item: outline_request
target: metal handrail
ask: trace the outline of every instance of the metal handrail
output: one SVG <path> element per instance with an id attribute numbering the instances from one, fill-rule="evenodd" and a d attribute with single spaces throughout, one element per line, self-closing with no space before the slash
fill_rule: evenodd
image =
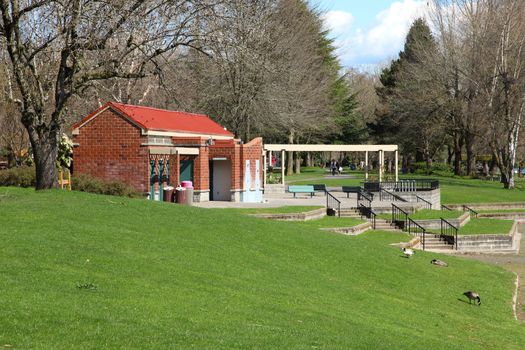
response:
<path id="1" fill-rule="evenodd" d="M 405 231 L 406 231 L 408 219 L 408 213 L 399 207 L 394 204 L 392 204 L 392 223 L 394 224 L 401 229 Z"/>
<path id="2" fill-rule="evenodd" d="M 465 205 L 463 205 L 463 210 L 466 211 L 467 211 L 472 215 L 477 218 L 479 213 L 475 210 Z"/>
<path id="3" fill-rule="evenodd" d="M 365 207 L 371 208 L 371 204 L 373 200 L 373 197 L 368 195 L 368 193 L 364 191 L 360 191 L 358 192 L 357 201 L 357 205 L 358 209 L 359 207 L 362 203 Z M 363 204 L 364 202 L 366 205 Z"/>
<path id="4" fill-rule="evenodd" d="M 381 202 L 384 198 L 385 200 L 398 201 L 407 202 L 407 200 L 389 191 L 382 188 L 380 190 L 380 198 Z"/>
<path id="5" fill-rule="evenodd" d="M 372 226 L 374 230 L 376 227 L 376 220 L 377 214 L 373 211 L 371 207 L 367 207 L 362 204 L 359 204 L 359 208 L 358 208 L 361 215 L 367 217 L 367 218 L 372 220 Z"/>
<path id="6" fill-rule="evenodd" d="M 445 205 L 441 205 L 441 210 L 453 211 L 454 210 L 450 208 Z"/>
<path id="7" fill-rule="evenodd" d="M 419 196 L 416 195 L 416 201 L 418 202 L 422 201 L 421 202 L 425 203 L 425 207 L 427 207 L 424 209 L 430 209 L 431 211 L 432 207 L 432 203 Z"/>
<path id="8" fill-rule="evenodd" d="M 406 180 L 394 181 L 372 182 L 368 181 L 364 182 L 364 188 L 369 189 L 373 191 L 377 191 L 381 188 L 391 189 L 396 192 L 408 192 L 423 191 L 434 190 L 439 188 L 439 181 L 434 179 L 408 179 Z"/>
<path id="9" fill-rule="evenodd" d="M 458 248 L 458 228 L 446 220 L 440 217 L 441 221 L 441 230 L 440 234 L 441 238 L 448 237 L 452 238 L 453 242 L 452 243 L 455 247 L 456 251 Z"/>
<path id="10" fill-rule="evenodd" d="M 425 249 L 426 229 L 409 217 L 408 218 L 408 233 L 414 236 L 418 235 L 423 238 L 422 239 L 422 245 L 424 251 Z"/>
<path id="11" fill-rule="evenodd" d="M 327 211 L 330 209 L 336 210 L 337 207 L 337 216 L 340 217 L 341 202 L 328 191 L 326 191 L 326 200 L 327 198 L 326 205 Z"/>

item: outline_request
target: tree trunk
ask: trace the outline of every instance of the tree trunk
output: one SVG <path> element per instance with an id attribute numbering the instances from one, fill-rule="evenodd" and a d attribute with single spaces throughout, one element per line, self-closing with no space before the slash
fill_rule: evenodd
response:
<path id="1" fill-rule="evenodd" d="M 469 175 L 473 175 L 475 168 L 475 163 L 474 165 L 475 160 L 474 149 L 474 141 L 472 136 L 471 135 L 467 133 L 465 136 L 466 156 L 467 156 L 466 163 L 466 174 Z"/>
<path id="2" fill-rule="evenodd" d="M 454 136 L 454 175 L 459 176 L 461 175 L 461 168 L 462 154 L 463 140 L 462 136 L 458 133 Z"/>
<path id="3" fill-rule="evenodd" d="M 301 172 L 301 153 L 299 152 L 295 152 L 295 166 L 294 170 L 295 174 L 300 174 Z"/>
<path id="4" fill-rule="evenodd" d="M 294 175 L 293 174 L 293 156 L 294 152 L 288 152 L 287 163 L 286 176 Z M 291 129 L 288 138 L 288 142 L 289 144 L 293 144 L 294 140 L 294 131 L 295 130 Z"/>
<path id="5" fill-rule="evenodd" d="M 307 152 L 306 155 L 306 166 L 308 167 L 312 167 L 312 159 L 311 152 Z"/>
<path id="6" fill-rule="evenodd" d="M 58 143 L 55 137 L 44 137 L 43 140 L 35 140 L 33 133 L 29 132 L 32 149 L 35 163 L 36 173 L 36 190 L 58 188 L 58 183 L 56 166 L 56 162 L 58 150 Z"/>

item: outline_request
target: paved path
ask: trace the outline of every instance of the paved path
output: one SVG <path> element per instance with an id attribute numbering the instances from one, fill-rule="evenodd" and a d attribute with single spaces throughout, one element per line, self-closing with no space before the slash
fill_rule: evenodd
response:
<path id="1" fill-rule="evenodd" d="M 518 319 L 525 323 L 525 238 L 522 237 L 520 244 L 520 250 L 518 254 L 462 254 L 462 256 L 501 266 L 506 269 L 515 273 L 519 276 L 518 296 L 517 299 L 516 312 Z M 519 228 L 519 232 L 525 232 L 525 226 L 523 223 Z"/>

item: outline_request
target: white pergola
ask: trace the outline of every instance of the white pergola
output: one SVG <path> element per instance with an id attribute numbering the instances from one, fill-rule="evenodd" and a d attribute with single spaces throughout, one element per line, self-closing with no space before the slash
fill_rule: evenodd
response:
<path id="1" fill-rule="evenodd" d="M 264 165 L 264 184 L 266 187 L 266 160 L 269 154 L 272 160 L 272 152 L 281 152 L 281 160 L 282 184 L 284 184 L 285 172 L 284 162 L 285 156 L 285 152 L 365 152 L 365 179 L 368 179 L 369 152 L 378 152 L 379 164 L 379 182 L 382 182 L 384 170 L 384 152 L 395 152 L 395 181 L 399 181 L 398 156 L 398 145 L 325 145 L 303 144 L 265 144 L 263 149 Z"/>

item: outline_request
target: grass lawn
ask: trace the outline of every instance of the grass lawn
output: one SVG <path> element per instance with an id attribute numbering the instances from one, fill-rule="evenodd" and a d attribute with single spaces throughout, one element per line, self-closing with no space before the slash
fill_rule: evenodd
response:
<path id="1" fill-rule="evenodd" d="M 431 219 L 439 220 L 440 218 L 449 219 L 455 219 L 459 217 L 465 213 L 461 211 L 456 211 L 442 210 L 444 211 L 424 209 L 414 213 L 408 215 L 414 220 L 433 220 Z M 378 215 L 379 218 L 386 219 L 391 219 L 392 215 L 387 213 L 383 213 Z"/>
<path id="2" fill-rule="evenodd" d="M 444 211 L 436 210 L 432 210 L 424 209 L 412 214 L 408 216 L 414 220 L 428 220 L 435 219 L 439 220 L 440 218 L 449 219 L 457 219 L 465 213 L 462 211 L 456 211 L 442 210 Z"/>
<path id="3" fill-rule="evenodd" d="M 466 235 L 473 234 L 508 234 L 514 222 L 513 220 L 507 220 L 483 218 L 472 218 L 467 224 L 459 229 L 458 234 L 462 234 Z"/>
<path id="4" fill-rule="evenodd" d="M 512 190 L 504 190 L 502 184 L 498 182 L 489 181 L 474 179 L 468 179 L 433 176 L 417 175 L 400 175 L 400 179 L 416 179 L 421 178 L 438 179 L 440 182 L 442 203 L 447 204 L 491 203 L 496 202 L 525 202 L 525 187 L 524 182 L 520 179 L 516 179 L 517 188 Z M 328 179 L 323 179 L 318 183 L 324 183 L 328 186 L 359 186 L 364 180 L 364 175 L 360 172 L 346 172 L 356 176 L 358 178 L 347 179 L 341 178 L 336 176 Z M 314 183 L 311 181 L 303 181 L 302 174 L 286 177 L 287 183 L 300 184 Z M 323 175 L 323 169 L 317 168 L 308 168 L 304 171 L 311 178 L 316 176 L 322 179 Z M 376 178 L 377 174 L 370 174 Z"/>
<path id="5" fill-rule="evenodd" d="M 514 320 L 512 313 L 513 274 L 498 267 L 456 257 L 443 257 L 438 254 L 419 252 L 411 259 L 402 258 L 399 248 L 389 244 L 410 239 L 406 234 L 371 232 L 353 237 L 320 231 L 309 223 L 279 222 L 254 218 L 234 211 L 204 209 L 82 193 L 0 188 L 0 276 L 2 295 L 0 299 L 0 345 L 14 349 L 421 349 L 522 349 L 525 342 L 525 326 Z M 482 295 L 483 306 L 468 305 L 461 293 L 473 289 Z M 440 258 L 450 263 L 448 268 L 440 269 L 428 263 L 432 258 Z"/>

